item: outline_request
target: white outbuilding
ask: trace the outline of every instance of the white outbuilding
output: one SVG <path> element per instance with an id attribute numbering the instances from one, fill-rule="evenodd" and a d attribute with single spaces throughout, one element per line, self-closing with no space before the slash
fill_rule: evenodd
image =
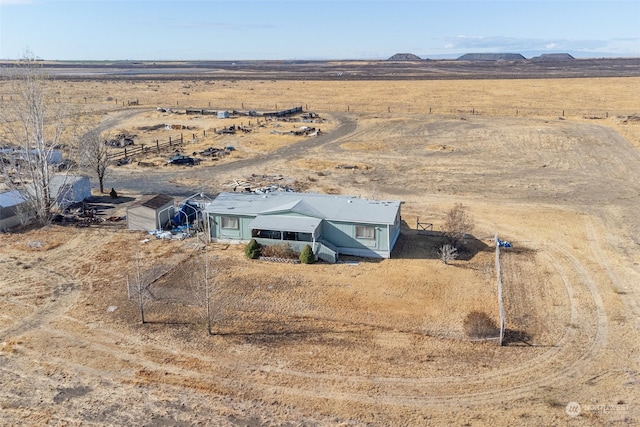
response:
<path id="1" fill-rule="evenodd" d="M 69 206 L 83 201 L 91 196 L 91 186 L 89 177 L 77 175 L 54 175 L 50 182 L 50 193 L 56 195 L 56 204 L 58 207 L 63 209 Z"/>

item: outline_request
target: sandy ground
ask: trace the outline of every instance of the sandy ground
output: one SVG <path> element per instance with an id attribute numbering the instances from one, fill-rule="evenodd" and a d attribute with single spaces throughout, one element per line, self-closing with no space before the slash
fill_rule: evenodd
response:
<path id="1" fill-rule="evenodd" d="M 0 375 L 0 404 L 4 424 L 55 425 L 495 425 L 636 425 L 639 421 L 640 240 L 637 213 L 640 191 L 639 123 L 625 120 L 639 106 L 617 89 L 639 86 L 637 79 L 519 81 L 427 83 L 430 98 L 451 105 L 473 85 L 479 93 L 472 104 L 494 106 L 491 114 L 453 111 L 397 113 L 376 103 L 401 83 L 357 82 L 347 88 L 329 85 L 325 91 L 358 93 L 368 111 L 320 110 L 323 130 L 336 138 L 313 140 L 273 134 L 276 122 L 247 134 L 189 141 L 188 151 L 231 143 L 239 149 L 227 158 L 183 170 L 161 166 L 165 155 L 142 159 L 157 166 L 123 165 L 113 180 L 129 175 L 223 190 L 232 179 L 248 179 L 253 174 L 286 177 L 310 190 L 403 201 L 403 232 L 391 259 L 332 265 L 290 265 L 248 261 L 238 246 L 210 245 L 208 252 L 213 287 L 214 335 L 208 336 L 200 316 L 205 245 L 196 238 L 166 243 L 112 224 L 93 227 L 53 226 L 38 230 L 0 235 Z M 469 311 L 480 311 L 497 321 L 497 296 L 492 239 L 495 233 L 515 246 L 501 254 L 507 324 L 507 346 L 466 338 L 462 324 Z M 473 251 L 448 266 L 436 259 L 444 215 L 457 201 L 466 205 L 475 221 Z M 167 122 L 186 122 L 187 116 L 171 117 L 144 107 L 100 113 L 112 130 L 131 130 Z M 148 323 L 141 325 L 137 304 L 127 296 L 126 275 L 133 276 L 137 259 L 142 271 L 164 276 L 150 287 L 155 299 L 145 306 Z M 558 88 L 577 96 L 564 98 L 567 110 L 609 109 L 611 114 L 535 114 L 535 108 L 555 109 Z M 503 108 L 521 105 L 506 94 L 525 91 L 533 86 L 528 114 L 502 114 Z M 281 103 L 283 83 L 238 82 L 270 94 Z M 197 118 L 187 123 L 198 133 L 221 126 L 221 120 Z M 108 83 L 72 83 L 73 93 L 89 93 Z M 434 224 L 434 233 L 420 234 L 416 229 L 416 218 Z M 172 90 L 199 93 L 192 82 L 172 83 Z M 286 82 L 300 97 L 313 82 Z M 580 415 L 571 418 L 565 409 L 570 401 L 581 404 Z M 150 84 L 131 87 L 131 97 L 146 94 Z M 355 122 L 353 130 L 343 135 L 338 132 L 345 121 Z M 290 145 L 292 156 L 268 156 Z M 348 163 L 358 169 L 337 168 Z"/>

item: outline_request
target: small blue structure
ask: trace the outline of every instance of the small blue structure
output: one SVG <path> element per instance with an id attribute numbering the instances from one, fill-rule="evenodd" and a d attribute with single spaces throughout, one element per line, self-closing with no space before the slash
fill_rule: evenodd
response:
<path id="1" fill-rule="evenodd" d="M 229 118 L 229 112 L 227 111 L 218 111 L 217 113 L 217 117 L 218 119 L 222 119 Z"/>
<path id="2" fill-rule="evenodd" d="M 198 206 L 188 201 L 180 207 L 178 211 L 171 219 L 172 224 L 176 226 L 180 226 L 186 224 L 192 225 L 196 222 L 198 215 L 199 210 Z"/>
<path id="3" fill-rule="evenodd" d="M 503 241 L 498 239 L 497 242 L 497 244 L 499 247 L 510 248 L 512 247 L 511 243 L 507 241 Z"/>

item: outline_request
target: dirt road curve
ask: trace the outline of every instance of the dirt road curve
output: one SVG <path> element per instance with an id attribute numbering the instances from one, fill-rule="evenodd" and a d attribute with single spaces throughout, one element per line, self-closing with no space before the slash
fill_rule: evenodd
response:
<path id="1" fill-rule="evenodd" d="M 213 248 L 219 276 L 230 274 L 241 292 L 270 292 L 270 285 L 278 289 L 292 314 L 288 319 L 309 327 L 303 335 L 292 329 L 281 333 L 204 336 L 200 327 L 176 322 L 135 325 L 136 309 L 127 299 L 124 276 L 133 248 L 141 248 L 143 262 L 177 266 L 194 254 L 193 243 L 139 243 L 140 235 L 110 230 L 76 229 L 71 237 L 65 228 L 1 237 L 0 264 L 12 277 L 0 279 L 0 402 L 5 423 L 104 425 L 456 425 L 633 425 L 640 422 L 640 365 L 638 349 L 640 326 L 640 244 L 636 211 L 640 200 L 640 155 L 637 149 L 608 127 L 595 124 L 516 118 L 389 116 L 383 121 L 373 115 L 333 114 L 339 125 L 330 133 L 254 158 L 211 167 L 170 172 L 172 182 L 184 182 L 197 170 L 199 186 L 166 186 L 166 171 L 145 172 L 144 181 L 121 168 L 111 177 L 119 188 L 145 193 L 164 191 L 179 195 L 202 191 L 201 183 L 245 173 L 267 162 L 271 170 L 304 176 L 304 168 L 318 159 L 332 165 L 340 162 L 365 163 L 367 167 L 350 172 L 327 167 L 313 177 L 316 188 L 337 187 L 350 194 L 375 194 L 380 198 L 403 198 L 407 224 L 417 216 L 445 212 L 454 202 L 464 202 L 476 220 L 476 236 L 487 241 L 496 231 L 516 247 L 502 253 L 509 345 L 502 347 L 420 332 L 384 319 L 380 307 L 357 307 L 370 288 L 381 288 L 409 308 L 414 297 L 402 298 L 390 278 L 372 280 L 371 286 L 358 288 L 358 279 L 367 271 L 409 273 L 401 269 L 427 267 L 418 288 L 436 286 L 429 275 L 465 270 L 465 263 L 445 270 L 433 260 L 405 257 L 354 266 L 315 266 L 323 285 L 313 299 L 296 299 L 306 286 L 284 278 L 298 275 L 291 267 L 252 266 L 230 247 Z M 273 282 L 253 282 L 241 289 L 241 275 L 260 274 Z M 582 414 L 572 418 L 565 410 L 568 402 L 579 402 Z M 349 303 L 339 306 L 325 296 L 343 295 Z M 407 316 L 419 318 L 424 314 L 413 311 Z M 453 321 L 442 327 L 457 328 Z"/>
<path id="2" fill-rule="evenodd" d="M 143 194 L 165 193 L 177 196 L 186 196 L 203 191 L 208 194 L 217 194 L 220 190 L 216 186 L 215 178 L 221 174 L 235 176 L 241 171 L 258 170 L 271 163 L 303 158 L 309 150 L 321 150 L 324 146 L 334 143 L 351 134 L 356 129 L 356 123 L 353 116 L 346 114 L 333 114 L 334 119 L 338 122 L 337 128 L 330 132 L 317 137 L 304 139 L 298 142 L 260 156 L 218 165 L 210 168 L 198 168 L 196 173 L 193 169 L 171 171 L 170 180 L 166 170 L 145 170 L 143 176 L 132 175 L 130 170 L 113 168 L 110 174 L 110 180 L 117 188 Z M 194 175 L 198 175 L 198 185 L 187 187 L 172 184 L 171 181 L 188 182 Z M 120 118 L 114 118 L 109 121 L 108 126 L 113 128 Z"/>

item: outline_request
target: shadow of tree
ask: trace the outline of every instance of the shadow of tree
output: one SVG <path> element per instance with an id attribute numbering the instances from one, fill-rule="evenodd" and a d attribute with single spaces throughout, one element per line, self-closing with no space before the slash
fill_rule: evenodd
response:
<path id="1" fill-rule="evenodd" d="M 120 196 L 116 198 L 112 198 L 108 195 L 102 195 L 98 196 L 92 196 L 84 200 L 87 204 L 96 205 L 106 205 L 108 206 L 113 205 L 117 205 L 131 202 L 135 200 L 133 197 Z"/>

